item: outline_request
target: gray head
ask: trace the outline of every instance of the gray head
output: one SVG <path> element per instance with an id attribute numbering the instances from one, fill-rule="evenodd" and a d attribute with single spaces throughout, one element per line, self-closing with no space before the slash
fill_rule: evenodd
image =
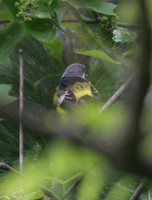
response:
<path id="1" fill-rule="evenodd" d="M 79 63 L 74 63 L 70 65 L 69 65 L 64 72 L 62 76 L 62 78 L 73 77 L 78 77 L 83 79 L 87 79 L 87 75 L 88 77 L 85 65 L 83 65 Z"/>

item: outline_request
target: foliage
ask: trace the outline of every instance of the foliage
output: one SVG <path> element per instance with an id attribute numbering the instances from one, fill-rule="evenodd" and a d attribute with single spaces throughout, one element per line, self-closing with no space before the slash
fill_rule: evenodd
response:
<path id="1" fill-rule="evenodd" d="M 84 55 L 89 56 L 95 57 L 108 62 L 116 64 L 120 64 L 120 63 L 115 61 L 111 58 L 105 53 L 99 50 L 92 50 L 88 51 L 90 50 L 87 51 L 75 50 L 76 53 Z"/>
<path id="2" fill-rule="evenodd" d="M 29 200 L 42 199 L 48 195 L 53 200 L 59 199 L 74 200 L 96 200 L 101 199 L 106 200 L 117 199 L 124 200 L 129 198 L 141 180 L 140 176 L 121 171 L 113 167 L 101 153 L 83 145 L 79 144 L 80 141 L 69 142 L 66 137 L 70 131 L 72 137 L 76 130 L 78 137 L 83 129 L 83 137 L 84 145 L 86 137 L 90 140 L 104 138 L 108 148 L 111 141 L 107 144 L 106 141 L 111 137 L 118 136 L 114 134 L 121 129 L 128 119 L 129 114 L 128 105 L 132 100 L 128 91 L 111 108 L 99 115 L 98 113 L 104 102 L 110 98 L 113 94 L 129 76 L 134 69 L 133 64 L 139 54 L 138 45 L 138 27 L 126 26 L 126 21 L 122 22 L 123 15 L 120 9 L 125 10 L 122 3 L 117 4 L 111 3 L 101 0 L 29 0 L 1 0 L 0 6 L 0 108 L 4 109 L 18 99 L 19 81 L 19 60 L 18 51 L 21 47 L 24 51 L 24 83 L 25 103 L 32 103 L 30 110 L 24 111 L 28 113 L 25 117 L 25 145 L 24 176 L 11 169 L 9 172 L 0 168 L 0 198 Z M 95 104 L 87 104 L 76 110 L 72 116 L 59 117 L 54 114 L 53 94 L 63 72 L 66 66 L 75 62 L 86 64 L 91 82 L 96 87 L 99 92 L 100 96 L 99 102 Z M 18 116 L 10 120 L 11 114 L 6 118 L 0 112 L 0 161 L 3 160 L 18 170 Z M 143 143 L 141 149 L 149 155 L 151 145 L 146 139 Z M 36 112 L 37 106 L 46 108 L 47 112 L 46 116 L 40 117 L 41 113 Z M 150 116 L 143 125 L 151 128 Z M 146 191 L 140 197 L 141 200 L 148 199 Z M 132 24 L 138 16 L 136 11 L 131 19 Z M 42 131 L 47 132 L 46 129 L 50 130 L 51 136 L 47 137 Z M 51 137 L 54 132 L 65 138 Z M 15 108 L 8 112 L 15 113 Z M 118 140 L 123 139 L 123 133 Z M 40 116 L 39 124 L 36 123 Z M 42 124 L 46 124 L 44 130 Z M 133 4 L 128 3 L 128 7 Z M 32 130 L 27 128 L 32 127 Z"/>
<path id="3" fill-rule="evenodd" d="M 66 2 L 67 2 L 71 5 L 77 9 L 81 8 L 85 8 L 93 11 L 107 15 L 114 15 L 115 17 L 116 13 L 115 14 L 114 10 L 117 6 L 117 5 L 110 3 L 105 3 L 101 0 L 97 0 L 91 1 L 92 0 L 87 1 L 87 0 L 82 1 L 78 0 L 79 1 L 74 0 L 68 1 L 70 0 L 62 0 Z"/>
<path id="4" fill-rule="evenodd" d="M 135 41 L 136 38 L 137 40 L 137 36 L 135 32 L 131 31 L 129 31 L 129 30 L 125 28 L 120 27 L 118 28 L 113 30 L 113 36 L 114 34 L 113 39 L 115 42 L 122 42 L 122 43 Z"/>
<path id="5" fill-rule="evenodd" d="M 11 89 L 11 86 L 10 85 L 2 84 L 0 86 L 0 105 L 3 106 L 8 104 L 11 103 L 17 99 L 17 98 L 10 96 L 9 93 Z"/>

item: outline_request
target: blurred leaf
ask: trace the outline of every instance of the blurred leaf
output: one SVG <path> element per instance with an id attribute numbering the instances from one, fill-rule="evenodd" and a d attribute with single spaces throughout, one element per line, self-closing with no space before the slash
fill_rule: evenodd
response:
<path id="1" fill-rule="evenodd" d="M 78 191 L 78 196 L 77 200 L 97 200 L 101 194 L 102 188 L 105 183 L 106 178 L 105 173 L 102 172 L 100 167 L 96 167 L 94 166 L 89 172 L 89 173 L 85 175 L 84 179 L 83 179 Z"/>
<path id="2" fill-rule="evenodd" d="M 33 192 L 21 197 L 22 199 L 23 200 L 35 200 L 43 198 L 45 195 L 42 191 L 36 191 L 34 192 Z"/>
<path id="3" fill-rule="evenodd" d="M 49 156 L 49 160 L 53 161 L 52 162 L 52 164 L 56 174 L 60 175 L 60 177 L 66 178 L 67 181 L 67 177 L 70 177 L 78 173 L 88 172 L 95 164 L 95 163 L 100 166 L 101 163 L 103 158 L 94 152 L 86 148 L 80 147 L 75 146 L 77 145 L 73 145 L 65 141 L 59 141 L 59 142 L 53 145 L 50 152 Z M 67 164 L 68 162 L 68 166 Z"/>
<path id="4" fill-rule="evenodd" d="M 39 160 L 32 162 L 28 158 L 28 156 L 25 158 L 26 162 L 24 169 L 24 176 L 22 180 L 23 182 L 24 193 L 25 195 L 34 190 L 40 189 L 38 184 L 45 186 L 46 178 L 49 185 L 53 184 L 54 180 L 59 181 L 59 184 L 69 184 L 81 176 L 82 173 L 88 173 L 93 167 L 95 172 L 96 166 L 98 170 L 100 169 L 104 170 L 104 166 L 101 166 L 102 160 L 101 156 L 90 150 L 83 147 L 78 146 L 70 144 L 67 142 L 59 142 L 61 141 L 54 143 L 49 151 L 44 154 Z M 7 195 L 11 194 L 19 188 L 20 178 L 17 173 L 16 175 L 12 173 L 7 173 L 5 177 L 5 181 L 1 181 L 0 184 L 1 189 L 0 192 L 1 195 Z M 53 195 L 56 196 L 56 190 L 51 189 Z M 93 173 L 93 177 L 96 177 L 96 173 Z"/>
<path id="5" fill-rule="evenodd" d="M 35 18 L 44 19 L 48 19 L 55 20 L 56 18 L 56 14 L 55 9 L 57 8 L 58 2 L 57 4 L 55 0 L 48 0 L 50 1 L 44 0 L 45 1 L 37 0 L 35 2 L 35 0 L 31 2 L 30 0 L 26 0 L 24 1 L 20 1 L 15 3 L 16 8 L 17 6 L 18 11 L 17 15 L 18 17 L 22 17 L 23 19 L 28 21 L 31 20 Z"/>
<path id="6" fill-rule="evenodd" d="M 24 166 L 24 177 L 22 177 L 22 181 L 24 190 L 24 194 L 27 195 L 35 190 L 41 189 L 40 188 L 38 184 L 38 183 L 44 184 L 45 177 L 49 177 L 52 177 L 49 175 L 52 173 L 48 167 L 48 162 L 45 157 L 37 161 L 33 162 L 27 162 L 26 163 Z M 6 174 L 5 181 L 1 182 L 0 183 L 1 189 L 3 190 L 0 190 L 0 194 L 5 195 L 10 195 L 20 189 L 20 185 L 21 177 L 17 175 L 19 174 L 9 172 L 11 173 L 9 173 Z M 38 194 L 36 195 L 40 196 L 43 194 L 41 192 Z M 28 160 L 27 156 L 26 158 L 26 161 Z M 50 182 L 51 180 L 51 178 L 50 178 Z M 7 184 L 7 188 L 6 186 Z"/>
<path id="7" fill-rule="evenodd" d="M 137 0 L 133 0 L 135 1 L 119 1 L 119 5 L 117 9 L 117 13 L 119 17 L 119 19 L 123 22 L 131 24 L 134 24 L 136 22 L 137 18 L 137 16 L 139 16 L 140 9 L 139 8 L 139 3 L 138 5 Z"/>
<path id="8" fill-rule="evenodd" d="M 119 27 L 113 30 L 113 40 L 116 42 L 124 43 L 127 42 L 125 43 L 134 42 L 137 38 L 137 34 L 134 32 L 126 28 L 120 27 Z"/>
<path id="9" fill-rule="evenodd" d="M 108 55 L 104 52 L 100 50 L 92 50 L 84 51 L 77 49 L 75 49 L 75 53 L 84 55 L 89 56 L 95 57 L 108 62 L 115 64 L 121 64 L 119 62 L 115 61 Z"/>
<path id="10" fill-rule="evenodd" d="M 47 19 L 35 18 L 30 21 L 25 22 L 25 25 L 29 33 L 30 34 L 34 37 L 40 41 L 45 42 L 50 42 L 53 38 L 54 40 L 54 38 L 56 34 L 56 28 L 54 24 L 54 23 Z"/>
<path id="11" fill-rule="evenodd" d="M 86 8 L 91 10 L 97 12 L 107 15 L 112 15 L 116 16 L 116 12 L 115 14 L 114 10 L 117 6 L 117 5 L 110 3 L 103 3 L 103 0 L 82 0 L 84 1 L 78 0 L 61 0 L 67 2 L 71 5 L 77 9 L 82 8 Z"/>
<path id="12" fill-rule="evenodd" d="M 13 51 L 17 43 L 22 39 L 23 39 L 24 35 L 23 30 L 22 32 L 22 27 L 17 23 L 13 22 L 15 23 L 12 24 L 6 29 L 0 32 L 0 63 L 2 63 Z"/>
<path id="13" fill-rule="evenodd" d="M 129 50 L 125 51 L 122 55 L 125 57 L 128 57 L 129 58 L 137 56 L 138 53 L 140 53 L 136 50 L 134 49 Z"/>
<path id="14" fill-rule="evenodd" d="M 138 181 L 135 179 L 138 179 L 130 175 L 126 176 L 125 176 L 120 179 L 119 182 L 116 183 L 105 199 L 106 200 L 128 200 L 132 193 L 135 189 L 137 187 Z"/>
<path id="15" fill-rule="evenodd" d="M 74 118 L 72 119 L 70 123 L 72 127 L 72 123 L 78 124 L 80 127 L 80 124 L 86 124 L 84 125 L 90 128 L 87 130 L 91 130 L 87 133 L 90 134 L 91 136 L 95 135 L 95 137 L 101 136 L 107 136 L 112 134 L 114 137 L 115 133 L 117 136 L 118 131 L 121 127 L 122 125 L 126 123 L 128 115 L 127 111 L 124 112 L 124 107 L 114 105 L 103 112 L 102 111 L 99 115 L 99 110 L 101 109 L 101 105 L 96 102 L 93 104 L 94 103 L 85 104 L 76 109 L 74 113 Z M 69 120 L 71 119 L 67 118 L 67 122 L 69 122 Z M 66 121 L 64 121 L 64 124 L 66 124 Z M 87 116 L 86 114 L 87 112 Z"/>
<path id="16" fill-rule="evenodd" d="M 47 75 L 43 77 L 38 80 L 34 83 L 33 87 L 35 91 L 37 91 L 42 87 L 40 87 L 45 80 L 53 77 L 51 75 Z"/>
<path id="17" fill-rule="evenodd" d="M 6 19 L 4 20 L 8 19 L 6 20 L 12 20 L 13 18 L 10 11 L 8 10 L 10 9 L 5 9 L 1 11 L 0 14 L 0 19 Z"/>
<path id="18" fill-rule="evenodd" d="M 17 98 L 14 97 L 9 95 L 9 93 L 11 89 L 11 85 L 1 84 L 0 85 L 0 106 L 3 106 L 8 104 L 11 103 L 17 99 Z"/>
<path id="19" fill-rule="evenodd" d="M 9 9 L 13 15 L 15 18 L 18 10 L 16 6 L 15 8 L 15 0 L 2 0 L 2 1 Z"/>
<path id="20" fill-rule="evenodd" d="M 61 62 L 62 62 L 63 54 L 63 52 L 64 48 L 63 43 L 60 39 L 56 38 L 55 39 L 48 43 L 47 42 L 45 46 L 49 49 L 49 51 L 50 55 L 57 60 Z"/>
<path id="21" fill-rule="evenodd" d="M 143 142 L 141 146 L 141 151 L 143 155 L 147 157 L 152 158 L 152 146 L 150 142 L 150 141 L 152 138 L 152 137 L 147 137 L 149 138 L 146 138 Z"/>

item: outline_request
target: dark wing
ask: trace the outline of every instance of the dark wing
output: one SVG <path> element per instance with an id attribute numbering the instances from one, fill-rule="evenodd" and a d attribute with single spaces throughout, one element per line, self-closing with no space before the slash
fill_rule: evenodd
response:
<path id="1" fill-rule="evenodd" d="M 91 89 L 94 96 L 94 97 L 99 98 L 99 93 L 95 87 L 91 84 Z"/>
<path id="2" fill-rule="evenodd" d="M 61 107 L 64 108 L 69 108 L 73 106 L 73 105 L 77 103 L 77 101 L 75 97 L 75 96 L 72 91 L 68 90 L 65 90 L 64 93 L 63 93 L 59 96 L 58 97 L 58 101 Z"/>

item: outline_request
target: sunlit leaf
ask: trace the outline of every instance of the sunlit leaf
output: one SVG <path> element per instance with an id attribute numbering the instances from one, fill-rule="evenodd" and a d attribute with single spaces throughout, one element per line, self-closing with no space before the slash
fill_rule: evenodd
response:
<path id="1" fill-rule="evenodd" d="M 78 198 L 76 199 L 80 200 L 82 199 L 85 200 L 97 200 L 101 193 L 103 187 L 105 183 L 106 178 L 105 173 L 104 171 L 101 171 L 101 168 L 94 166 L 89 172 L 89 173 L 85 175 L 84 179 L 82 181 L 80 186 L 81 186 L 78 191 L 78 195 L 77 193 Z"/>
<path id="2" fill-rule="evenodd" d="M 45 195 L 42 191 L 36 191 L 31 193 L 30 193 L 24 196 L 22 196 L 22 200 L 34 200 L 43 198 Z"/>
<path id="3" fill-rule="evenodd" d="M 75 53 L 83 55 L 95 57 L 108 62 L 115 64 L 120 64 L 120 63 L 114 60 L 107 54 L 103 51 L 99 50 L 89 50 L 85 51 L 77 49 L 75 49 Z"/>
<path id="4" fill-rule="evenodd" d="M 87 174 L 86 173 L 93 168 L 96 170 L 96 167 L 93 166 L 97 166 L 97 169 L 104 169 L 104 167 L 101 167 L 102 159 L 99 155 L 92 151 L 83 147 L 78 147 L 67 142 L 56 142 L 56 144 L 52 145 L 51 150 L 50 148 L 43 157 L 37 161 L 26 163 L 24 167 L 24 175 L 22 181 L 24 190 L 24 194 L 28 194 L 35 190 L 42 189 L 41 186 L 45 186 L 46 178 L 48 183 L 54 183 L 54 180 L 58 184 L 70 184 L 74 181 L 78 179 L 83 173 Z M 11 194 L 19 189 L 21 177 L 14 173 L 7 173 L 4 181 L 0 182 L 0 186 L 2 190 L 0 190 L 1 195 Z M 51 194 L 52 192 L 53 197 L 56 196 L 56 191 L 50 188 Z M 25 160 L 29 160 L 27 156 Z"/>
<path id="5" fill-rule="evenodd" d="M 90 150 L 86 148 L 70 144 L 69 142 L 64 141 L 60 141 L 58 142 L 52 146 L 49 156 L 49 160 L 51 161 L 52 165 L 52 171 L 54 168 L 54 173 L 58 176 L 62 177 L 66 181 L 70 179 L 72 179 L 73 176 L 76 176 L 80 174 L 78 173 L 83 173 L 81 174 L 88 172 L 88 170 L 92 169 L 96 162 L 98 166 L 101 166 L 103 157 L 101 157 L 93 151 Z M 104 170 L 104 166 L 103 164 L 103 168 Z M 67 164 L 68 162 L 68 166 Z"/>

